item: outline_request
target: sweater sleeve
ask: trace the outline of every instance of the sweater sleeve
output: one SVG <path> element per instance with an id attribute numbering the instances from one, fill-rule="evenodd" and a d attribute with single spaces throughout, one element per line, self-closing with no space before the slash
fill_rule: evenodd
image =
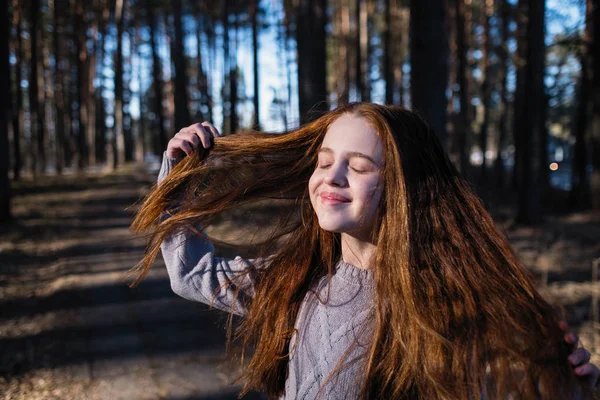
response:
<path id="1" fill-rule="evenodd" d="M 251 265 L 262 261 L 260 260 L 247 260 L 238 256 L 233 259 L 225 259 L 214 255 L 215 248 L 203 232 L 199 234 L 182 229 L 165 238 L 161 245 L 161 252 L 167 268 L 172 290 L 178 295 L 189 300 L 201 302 L 227 312 L 233 311 L 237 315 L 246 315 L 248 302 L 254 295 L 255 274 L 246 272 Z M 159 184 L 170 172 L 179 160 L 168 158 L 165 153 L 158 178 Z"/>

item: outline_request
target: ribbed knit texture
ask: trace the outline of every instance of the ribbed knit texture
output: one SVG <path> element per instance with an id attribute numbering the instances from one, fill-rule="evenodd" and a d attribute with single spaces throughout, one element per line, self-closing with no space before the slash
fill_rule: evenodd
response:
<path id="1" fill-rule="evenodd" d="M 290 357 L 284 399 L 355 399 L 359 397 L 364 377 L 365 353 L 369 346 L 372 334 L 373 275 L 371 270 L 363 270 L 339 260 L 332 278 L 324 277 L 306 294 L 295 324 L 296 331 L 290 342 Z M 261 260 L 227 259 L 215 257 L 213 245 L 203 236 L 183 231 L 169 236 L 162 244 L 161 248 L 173 291 L 184 298 L 209 304 L 216 308 L 229 312 L 232 306 L 235 313 L 242 316 L 248 313 L 245 304 L 254 294 L 254 283 L 251 275 L 242 273 L 251 261 L 259 264 Z M 158 179 L 159 184 L 169 173 L 178 160 L 164 157 Z M 234 293 L 239 289 L 237 299 Z M 226 287 L 219 289 L 224 283 Z"/>

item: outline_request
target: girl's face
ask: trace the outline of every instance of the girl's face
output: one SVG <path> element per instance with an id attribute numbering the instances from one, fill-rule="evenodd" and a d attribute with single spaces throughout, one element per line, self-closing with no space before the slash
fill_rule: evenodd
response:
<path id="1" fill-rule="evenodd" d="M 381 171 L 383 164 L 383 150 L 380 138 L 367 121 L 361 117 L 345 114 L 332 123 L 325 136 L 318 154 L 318 164 L 309 181 L 309 192 L 312 205 L 317 215 L 321 228 L 327 231 L 349 234 L 359 239 L 367 241 L 375 224 L 377 208 L 382 194 Z"/>

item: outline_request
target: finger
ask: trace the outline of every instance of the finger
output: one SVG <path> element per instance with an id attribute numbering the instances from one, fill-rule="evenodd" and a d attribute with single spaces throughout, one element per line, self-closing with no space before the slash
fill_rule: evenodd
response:
<path id="1" fill-rule="evenodd" d="M 569 332 L 565 334 L 564 339 L 567 343 L 571 345 L 571 349 L 573 350 L 577 349 L 579 340 L 578 336 L 572 331 L 569 331 Z"/>
<path id="2" fill-rule="evenodd" d="M 219 131 L 209 122 L 207 121 L 205 121 L 201 124 L 210 131 L 214 137 L 220 137 L 221 135 Z"/>
<path id="3" fill-rule="evenodd" d="M 559 325 L 560 329 L 567 333 L 568 329 L 568 325 L 566 321 L 562 320 L 563 321 L 559 321 Z"/>
<path id="4" fill-rule="evenodd" d="M 194 151 L 194 149 L 191 144 L 187 141 L 183 139 L 177 139 L 181 141 L 177 147 L 184 151 L 187 156 L 190 156 Z"/>
<path id="5" fill-rule="evenodd" d="M 590 352 L 583 348 L 579 348 L 569 355 L 568 358 L 569 362 L 574 366 L 576 366 L 588 363 L 591 355 Z"/>
<path id="6" fill-rule="evenodd" d="M 577 376 L 584 377 L 588 377 L 588 380 L 593 389 L 598 382 L 600 375 L 600 369 L 593 364 L 588 363 L 576 368 L 574 372 Z"/>
<path id="7" fill-rule="evenodd" d="M 196 133 L 192 130 L 193 131 L 186 131 L 186 132 L 182 134 L 181 138 L 189 142 L 195 150 L 198 146 L 201 142 L 200 139 Z"/>
<path id="8" fill-rule="evenodd" d="M 210 140 L 211 135 L 207 131 L 200 123 L 197 123 L 192 126 L 194 130 L 194 131 L 200 139 L 204 148 L 209 148 L 211 145 L 211 138 Z"/>

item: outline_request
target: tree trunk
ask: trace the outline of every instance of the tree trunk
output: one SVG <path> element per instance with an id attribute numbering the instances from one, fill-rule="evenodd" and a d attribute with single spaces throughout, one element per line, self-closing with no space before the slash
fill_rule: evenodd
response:
<path id="1" fill-rule="evenodd" d="M 499 75 L 501 83 L 500 95 L 499 134 L 497 145 L 497 156 L 495 164 L 496 182 L 496 187 L 501 190 L 505 188 L 504 175 L 504 164 L 502 156 L 502 150 L 505 147 L 507 138 L 507 125 L 509 104 L 507 95 L 508 57 L 509 22 L 510 10 L 510 6 L 506 0 L 500 0 L 498 7 L 500 11 L 502 41 L 498 51 L 499 62 L 500 66 L 499 71 Z"/>
<path id="2" fill-rule="evenodd" d="M 300 0 L 298 5 L 296 31 L 298 70 L 298 90 L 300 122 L 305 123 L 318 118 L 324 111 L 328 110 L 326 75 L 326 44 L 325 27 L 327 18 L 326 11 L 326 0 Z"/>
<path id="3" fill-rule="evenodd" d="M 206 86 L 205 84 L 207 99 L 207 103 L 208 111 L 207 120 L 213 121 L 213 100 L 212 96 L 213 84 L 211 79 L 209 79 L 210 73 L 212 71 L 214 71 L 214 67 L 216 58 L 216 36 L 214 30 L 214 26 L 211 20 L 207 20 L 205 26 L 206 26 L 205 30 L 207 37 L 208 50 L 209 54 L 209 58 L 207 61 L 207 69 L 204 75 Z M 210 54 L 214 55 L 211 58 Z"/>
<path id="4" fill-rule="evenodd" d="M 123 129 L 123 40 L 124 20 L 123 16 L 124 0 L 116 0 L 115 9 L 115 18 L 117 29 L 117 35 L 116 40 L 117 48 L 115 58 L 114 94 L 115 98 L 114 103 L 114 127 L 113 150 L 113 168 L 115 169 L 124 164 L 125 160 L 125 141 Z"/>
<path id="5" fill-rule="evenodd" d="M 411 95 L 413 108 L 422 113 L 446 150 L 447 147 L 446 116 L 446 92 L 448 80 L 448 46 L 446 16 L 447 12 L 445 2 L 434 0 L 411 0 L 411 13 L 410 17 L 411 41 Z"/>
<path id="6" fill-rule="evenodd" d="M 43 85 L 40 89 L 40 83 L 43 82 L 42 58 L 38 54 L 41 29 L 39 26 L 39 20 L 40 0 L 32 0 L 30 14 L 30 44 L 31 50 L 30 69 L 29 92 L 31 131 L 31 145 L 37 147 L 32 147 L 32 172 L 36 173 L 40 173 L 44 172 L 46 166 L 44 140 L 45 139 L 44 124 L 43 89 Z"/>
<path id="7" fill-rule="evenodd" d="M 590 53 L 592 60 L 593 79 L 591 83 L 591 103 L 590 136 L 592 172 L 591 177 L 591 187 L 592 207 L 596 210 L 600 210 L 600 0 L 587 0 L 587 7 L 589 14 L 589 20 L 591 20 L 594 28 L 590 48 Z"/>
<path id="8" fill-rule="evenodd" d="M 490 25 L 490 20 L 493 9 L 493 4 L 488 6 L 487 0 L 484 5 L 483 18 L 483 38 L 481 63 L 483 67 L 483 75 L 481 93 L 482 97 L 483 115 L 483 120 L 480 129 L 480 134 L 482 157 L 482 164 L 479 179 L 479 184 L 486 187 L 488 183 L 487 156 L 488 140 L 490 120 L 491 98 L 493 83 L 492 71 L 490 57 L 491 48 Z"/>
<path id="9" fill-rule="evenodd" d="M 65 156 L 64 152 L 65 148 L 65 105 L 63 80 L 64 82 L 63 71 L 59 62 L 55 62 L 54 66 L 55 72 L 54 76 L 55 80 L 54 86 L 56 114 L 55 130 L 56 140 L 56 169 L 58 174 L 62 174 L 65 164 Z M 62 44 L 60 41 L 59 27 L 61 27 L 57 0 L 52 1 L 52 7 L 54 23 L 53 35 L 54 53 L 56 59 L 62 59 L 61 54 Z"/>
<path id="10" fill-rule="evenodd" d="M 189 97 L 187 91 L 187 72 L 186 61 L 184 51 L 184 41 L 182 23 L 182 4 L 181 0 L 174 0 L 170 3 L 172 4 L 174 22 L 175 44 L 173 49 L 174 55 L 175 76 L 174 105 L 175 130 L 177 131 L 191 124 L 191 119 L 189 111 Z"/>
<path id="11" fill-rule="evenodd" d="M 86 133 L 88 148 L 88 165 L 96 165 L 96 114 L 96 89 L 94 83 L 96 75 L 98 34 L 99 32 L 98 22 L 97 18 L 93 18 L 90 25 L 92 44 L 92 50 L 86 60 L 86 78 L 87 84 L 85 90 L 85 101 L 87 105 L 87 116 Z"/>
<path id="12" fill-rule="evenodd" d="M 252 29 L 252 38 L 253 60 L 253 96 L 254 116 L 252 125 L 253 129 L 260 130 L 260 117 L 259 100 L 260 96 L 259 83 L 259 70 L 258 55 L 259 51 L 258 30 L 258 23 L 257 19 L 258 9 L 258 0 L 252 0 L 249 5 L 250 9 L 250 14 Z"/>
<path id="13" fill-rule="evenodd" d="M 346 2 L 339 3 L 339 14 L 340 34 L 338 37 L 339 50 L 338 55 L 338 89 L 339 93 L 338 98 L 338 105 L 348 104 L 349 100 L 350 82 L 350 70 L 349 66 L 350 62 L 349 45 L 350 36 L 349 15 L 349 8 Z"/>
<path id="14" fill-rule="evenodd" d="M 164 125 L 164 114 L 162 105 L 163 95 L 163 88 L 161 66 L 158 54 L 158 38 L 156 37 L 155 30 L 157 25 L 154 11 L 150 2 L 146 2 L 147 10 L 150 27 L 150 36 L 152 55 L 152 73 L 154 92 L 153 107 L 153 111 L 158 120 L 157 124 L 158 128 L 157 148 L 155 148 L 155 154 L 160 155 L 165 151 L 169 140 Z"/>
<path id="15" fill-rule="evenodd" d="M 393 94 L 394 82 L 394 78 L 392 64 L 392 56 L 394 52 L 391 40 L 392 33 L 391 31 L 392 27 L 391 14 L 392 0 L 385 0 L 384 5 L 384 19 L 385 21 L 383 29 L 384 29 L 383 36 L 384 47 L 383 62 L 383 71 L 385 86 L 385 104 L 393 104 L 394 92 Z"/>
<path id="16" fill-rule="evenodd" d="M 100 85 L 96 93 L 95 99 L 96 105 L 95 104 L 96 115 L 95 119 L 96 125 L 95 150 L 96 148 L 96 160 L 100 162 L 107 162 L 106 144 L 106 113 L 103 93 L 104 89 L 104 68 L 105 46 L 105 40 L 108 30 L 108 21 L 110 14 L 110 10 L 108 2 L 105 2 L 102 11 L 102 16 L 100 19 L 98 30 L 101 36 L 98 44 L 99 52 L 99 63 Z"/>
<path id="17" fill-rule="evenodd" d="M 20 174 L 22 166 L 21 149 L 21 139 L 24 123 L 23 99 L 21 86 L 22 76 L 22 70 L 24 55 L 22 38 L 21 17 L 22 9 L 19 0 L 13 0 L 13 23 L 16 27 L 16 36 L 14 44 L 14 54 L 16 59 L 15 72 L 15 88 L 14 103 L 12 109 L 13 115 L 13 180 L 17 182 L 20 178 Z"/>
<path id="18" fill-rule="evenodd" d="M 0 13 L 0 21 L 4 21 L 2 25 L 0 37 L 0 54 L 2 58 L 0 65 L 0 75 L 5 77 L 0 85 L 0 91 L 6 95 L 1 96 L 0 105 L 0 221 L 7 221 L 11 219 L 11 186 L 9 178 L 9 147 L 8 132 L 9 114 L 11 110 L 12 101 L 11 96 L 10 63 L 9 59 L 10 55 L 9 49 L 10 31 L 11 22 L 9 18 L 9 5 L 8 1 L 4 1 Z"/>
<path id="19" fill-rule="evenodd" d="M 470 149 L 468 145 L 470 141 L 471 131 L 471 105 L 469 99 L 469 87 L 467 58 L 469 37 L 466 33 L 467 28 L 465 15 L 466 13 L 464 0 L 456 0 L 456 31 L 458 66 L 457 79 L 460 89 L 459 97 L 460 101 L 459 121 L 456 131 L 456 143 L 459 156 L 459 163 L 461 172 L 465 177 L 468 173 Z"/>
<path id="20" fill-rule="evenodd" d="M 123 65 L 129 66 L 126 74 L 124 70 L 123 79 L 123 125 L 124 147 L 125 162 L 131 162 L 135 161 L 135 143 L 133 135 L 133 124 L 131 112 L 131 105 L 132 93 L 131 93 L 132 67 L 133 43 L 132 36 L 130 33 L 128 43 L 129 48 L 127 52 L 127 58 L 124 57 L 123 61 Z M 123 13 L 127 13 L 127 5 L 124 3 Z M 125 31 L 128 28 L 124 28 Z"/>
<path id="21" fill-rule="evenodd" d="M 74 22 L 74 38 L 76 54 L 77 85 L 76 92 L 78 131 L 78 145 L 79 151 L 78 168 L 81 172 L 88 164 L 88 146 L 86 134 L 87 130 L 87 103 L 83 92 L 86 90 L 87 84 L 86 74 L 87 44 L 87 33 L 83 0 L 74 0 L 75 5 Z"/>
<path id="22" fill-rule="evenodd" d="M 523 101 L 526 109 L 521 122 L 522 129 L 520 133 L 523 140 L 523 152 L 528 156 L 523 158 L 523 177 L 519 190 L 519 208 L 517 218 L 517 222 L 530 225 L 541 223 L 543 217 L 542 202 L 542 169 L 543 151 L 542 144 L 545 140 L 542 136 L 546 134 L 543 108 L 545 100 L 543 76 L 545 58 L 544 29 L 545 0 L 529 0 L 527 28 L 527 36 L 528 40 Z"/>
<path id="23" fill-rule="evenodd" d="M 524 103 L 525 71 L 527 50 L 528 46 L 527 27 L 527 16 L 528 0 L 519 0 L 517 6 L 516 14 L 517 26 L 517 48 L 515 57 L 516 79 L 516 86 L 513 104 L 513 129 L 515 152 L 514 159 L 513 182 L 512 186 L 516 189 L 520 187 L 523 174 L 523 169 L 525 153 L 523 149 L 524 146 L 522 133 L 524 132 L 521 128 L 522 121 L 525 115 Z"/>
<path id="24" fill-rule="evenodd" d="M 238 95 L 238 79 L 237 56 L 237 46 L 238 24 L 238 15 L 234 14 L 234 31 L 233 50 L 230 54 L 230 59 L 229 80 L 230 88 L 229 92 L 230 96 L 230 133 L 237 133 L 239 126 L 239 121 L 237 113 Z"/>

